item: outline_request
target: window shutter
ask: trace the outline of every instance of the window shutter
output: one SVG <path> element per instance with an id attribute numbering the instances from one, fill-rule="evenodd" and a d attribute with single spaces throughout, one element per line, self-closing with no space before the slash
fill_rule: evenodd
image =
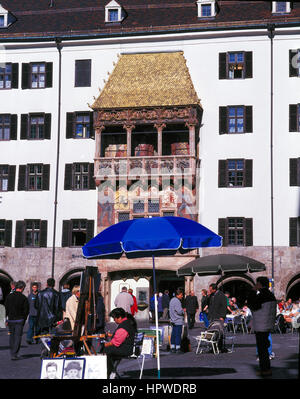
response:
<path id="1" fill-rule="evenodd" d="M 44 164 L 43 167 L 43 177 L 42 186 L 42 190 L 48 191 L 49 190 L 50 172 L 50 164 Z"/>
<path id="2" fill-rule="evenodd" d="M 92 60 L 89 59 L 85 60 L 76 60 L 75 63 L 75 87 L 90 87 L 91 85 L 91 61 Z"/>
<path id="3" fill-rule="evenodd" d="M 19 64 L 17 63 L 12 63 L 12 87 L 13 89 L 17 89 L 18 88 L 19 80 Z"/>
<path id="4" fill-rule="evenodd" d="M 47 220 L 42 220 L 40 223 L 40 247 L 47 247 Z"/>
<path id="5" fill-rule="evenodd" d="M 227 246 L 227 242 L 226 227 L 226 218 L 222 218 L 218 219 L 218 235 L 222 236 L 223 238 L 223 246 Z"/>
<path id="6" fill-rule="evenodd" d="M 298 241 L 297 236 L 298 236 L 297 232 L 298 228 L 298 219 L 300 218 L 295 217 L 289 219 L 289 245 L 292 246 L 298 246 Z"/>
<path id="7" fill-rule="evenodd" d="M 9 169 L 8 184 L 8 191 L 14 191 L 15 187 L 15 176 L 16 166 L 14 165 L 9 165 Z"/>
<path id="8" fill-rule="evenodd" d="M 253 121 L 252 110 L 252 106 L 246 106 L 245 109 L 245 132 L 248 133 L 252 133 L 253 131 Z"/>
<path id="9" fill-rule="evenodd" d="M 10 140 L 17 140 L 17 116 L 18 115 L 14 114 L 10 116 Z"/>
<path id="10" fill-rule="evenodd" d="M 12 243 L 12 221 L 10 220 L 6 220 L 5 223 L 5 230 L 4 245 L 7 247 L 11 247 Z"/>
<path id="11" fill-rule="evenodd" d="M 66 138 L 73 138 L 74 136 L 74 113 L 67 113 L 66 122 Z"/>
<path id="12" fill-rule="evenodd" d="M 296 132 L 298 131 L 297 120 L 297 104 L 289 104 L 289 131 L 292 132 Z"/>
<path id="13" fill-rule="evenodd" d="M 94 113 L 92 112 L 90 112 L 90 138 L 93 138 L 94 140 L 95 136 L 95 135 L 93 127 L 93 121 Z"/>
<path id="14" fill-rule="evenodd" d="M 293 57 L 296 56 L 297 56 L 297 50 L 289 50 L 289 76 L 292 77 L 297 77 L 298 75 L 298 69 L 293 67 Z"/>
<path id="15" fill-rule="evenodd" d="M 253 160 L 245 160 L 245 187 L 252 187 L 253 183 L 252 181 L 253 179 Z"/>
<path id="16" fill-rule="evenodd" d="M 94 165 L 95 164 L 91 163 L 89 165 L 89 189 L 93 190 L 94 189 L 96 188 L 94 176 Z"/>
<path id="17" fill-rule="evenodd" d="M 219 160 L 219 165 L 218 182 L 218 187 L 227 187 L 226 180 L 227 164 L 226 160 Z"/>
<path id="18" fill-rule="evenodd" d="M 29 87 L 29 76 L 30 64 L 26 63 L 23 63 L 22 66 L 22 89 L 28 89 Z"/>
<path id="19" fill-rule="evenodd" d="M 66 164 L 65 167 L 65 173 L 64 186 L 64 190 L 72 190 L 72 176 L 73 164 Z"/>
<path id="20" fill-rule="evenodd" d="M 298 166 L 299 163 L 298 158 L 293 158 L 289 160 L 290 164 L 290 186 L 298 186 Z"/>
<path id="21" fill-rule="evenodd" d="M 28 114 L 22 114 L 21 117 L 21 137 L 20 135 L 21 140 L 25 140 L 27 139 L 28 131 Z"/>
<path id="22" fill-rule="evenodd" d="M 219 53 L 219 79 L 226 79 L 227 77 L 226 63 L 227 57 L 226 53 Z"/>
<path id="23" fill-rule="evenodd" d="M 227 124 L 227 107 L 221 107 L 223 106 L 219 107 L 219 134 L 224 134 L 228 133 Z"/>
<path id="24" fill-rule="evenodd" d="M 45 125 L 44 134 L 44 138 L 47 139 L 51 139 L 51 114 L 45 114 L 44 117 L 44 127 Z"/>
<path id="25" fill-rule="evenodd" d="M 26 189 L 26 172 L 27 166 L 25 165 L 19 165 L 19 172 L 18 187 L 18 191 L 25 191 Z"/>
<path id="26" fill-rule="evenodd" d="M 245 246 L 253 246 L 253 219 L 251 218 L 246 218 L 245 221 Z"/>
<path id="27" fill-rule="evenodd" d="M 63 220 L 63 224 L 62 239 L 62 247 L 66 247 L 70 246 L 70 239 L 69 241 L 70 233 L 70 229 L 71 221 L 67 220 Z"/>
<path id="28" fill-rule="evenodd" d="M 86 238 L 87 242 L 93 238 L 94 236 L 94 220 L 87 220 L 87 233 Z"/>
<path id="29" fill-rule="evenodd" d="M 51 61 L 50 63 L 46 63 L 46 86 L 47 88 L 52 87 L 53 81 L 53 64 Z"/>
<path id="30" fill-rule="evenodd" d="M 245 78 L 252 78 L 253 76 L 253 65 L 252 56 L 252 52 L 245 52 Z"/>
<path id="31" fill-rule="evenodd" d="M 24 221 L 16 221 L 16 228 L 15 243 L 15 247 L 18 248 L 24 247 L 24 229 L 25 225 Z"/>

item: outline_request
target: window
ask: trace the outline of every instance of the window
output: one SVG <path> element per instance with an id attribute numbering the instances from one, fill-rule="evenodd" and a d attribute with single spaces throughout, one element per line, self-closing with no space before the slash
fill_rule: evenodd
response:
<path id="1" fill-rule="evenodd" d="M 10 220 L 6 220 L 0 219 L 0 247 L 2 247 L 6 246 L 11 247 L 12 229 L 12 221 Z"/>
<path id="2" fill-rule="evenodd" d="M 218 187 L 252 187 L 252 176 L 253 162 L 252 160 L 238 159 L 230 159 L 226 160 L 219 160 L 219 170 Z"/>
<path id="3" fill-rule="evenodd" d="M 75 87 L 90 87 L 91 85 L 91 62 L 90 58 L 85 60 L 76 60 L 75 63 Z"/>
<path id="4" fill-rule="evenodd" d="M 236 134 L 249 133 L 253 132 L 253 115 L 252 106 L 229 106 L 225 107 L 221 106 L 223 107 L 219 107 L 219 134 Z"/>
<path id="5" fill-rule="evenodd" d="M 298 49 L 294 50 L 289 50 L 289 76 L 292 77 L 297 77 L 300 75 L 299 70 L 300 72 L 300 50 Z"/>
<path id="6" fill-rule="evenodd" d="M 36 140 L 51 139 L 51 114 L 21 114 L 21 140 Z"/>
<path id="7" fill-rule="evenodd" d="M 16 248 L 21 247 L 29 247 L 33 248 L 42 247 L 47 247 L 47 220 L 29 219 L 28 220 L 18 221 L 16 223 L 16 227 L 15 246 Z"/>
<path id="8" fill-rule="evenodd" d="M 10 89 L 12 85 L 12 64 L 5 64 L 5 66 L 1 66 L 1 63 L 0 66 L 0 89 Z M 1 18 L 0 21 L 1 23 Z"/>
<path id="9" fill-rule="evenodd" d="M 18 191 L 32 191 L 49 190 L 50 165 L 42 164 L 30 164 L 26 165 L 19 165 L 19 172 Z"/>
<path id="10" fill-rule="evenodd" d="M 124 10 L 115 0 L 111 0 L 105 7 L 105 22 L 107 23 L 111 23 L 122 22 L 126 15 Z"/>
<path id="11" fill-rule="evenodd" d="M 164 211 L 163 214 L 164 217 L 172 216 L 176 216 L 175 215 L 174 211 Z"/>
<path id="12" fill-rule="evenodd" d="M 300 217 L 293 217 L 289 219 L 289 245 L 292 246 L 300 246 Z"/>
<path id="13" fill-rule="evenodd" d="M 93 112 L 76 112 L 72 113 L 67 113 L 66 124 L 66 138 L 85 139 L 94 138 L 93 125 Z"/>
<path id="14" fill-rule="evenodd" d="M 116 9 L 109 9 L 108 12 L 108 21 L 110 22 L 114 22 L 118 21 L 119 17 L 118 19 L 118 10 Z"/>
<path id="15" fill-rule="evenodd" d="M 223 246 L 253 246 L 253 222 L 251 218 L 237 217 L 229 217 L 224 219 L 219 219 L 219 233 L 223 238 Z"/>
<path id="16" fill-rule="evenodd" d="M 72 164 L 65 164 L 65 171 L 64 190 L 86 190 L 95 189 L 94 170 L 94 164 L 90 163 L 76 163 Z"/>
<path id="17" fill-rule="evenodd" d="M 34 62 L 30 63 L 22 63 L 22 89 L 36 89 L 47 88 L 52 87 L 53 73 L 53 63 L 43 62 Z"/>
<path id="18" fill-rule="evenodd" d="M 7 165 L 0 165 L 0 191 L 8 191 L 8 187 L 9 171 L 9 166 Z"/>
<path id="19" fill-rule="evenodd" d="M 236 52 L 220 53 L 219 56 L 219 79 L 241 79 L 252 78 L 252 52 L 238 51 L 240 52 Z"/>
<path id="20" fill-rule="evenodd" d="M 292 132 L 300 132 L 300 104 L 290 104 L 289 107 L 289 131 Z"/>
<path id="21" fill-rule="evenodd" d="M 0 15 L 0 28 L 3 28 L 5 25 L 5 19 L 4 15 Z"/>
<path id="22" fill-rule="evenodd" d="M 300 158 L 293 158 L 289 160 L 289 170 L 290 186 L 296 186 L 300 187 Z"/>
<path id="23" fill-rule="evenodd" d="M 216 2 L 214 1 L 203 0 L 199 0 L 197 1 L 198 13 L 198 17 L 201 18 L 214 17 L 216 14 Z"/>
<path id="24" fill-rule="evenodd" d="M 3 115 L 0 115 L 0 140 L 9 140 L 10 138 L 10 134 L 11 122 L 10 115 L 5 114 L 1 114 Z"/>
<path id="25" fill-rule="evenodd" d="M 289 13 L 291 11 L 291 7 L 290 2 L 286 2 L 274 1 L 272 3 L 272 13 Z"/>
<path id="26" fill-rule="evenodd" d="M 149 199 L 148 202 L 148 213 L 155 213 L 159 214 L 160 210 L 160 208 L 159 199 Z"/>
<path id="27" fill-rule="evenodd" d="M 74 219 L 70 220 L 63 220 L 63 224 L 62 247 L 79 247 L 83 246 L 87 242 L 94 236 L 94 220 L 80 219 Z"/>
<path id="28" fill-rule="evenodd" d="M 130 215 L 129 212 L 119 212 L 118 215 L 118 222 L 125 221 L 129 220 L 130 219 Z"/>
<path id="29" fill-rule="evenodd" d="M 138 200 L 134 200 L 133 203 L 133 213 L 136 214 L 140 214 L 145 212 L 145 205 L 144 201 Z"/>

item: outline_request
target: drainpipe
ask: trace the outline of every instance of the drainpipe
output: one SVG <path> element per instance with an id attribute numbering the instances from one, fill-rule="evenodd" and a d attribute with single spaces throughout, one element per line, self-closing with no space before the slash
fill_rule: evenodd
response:
<path id="1" fill-rule="evenodd" d="M 270 197 L 271 203 L 271 265 L 272 291 L 274 294 L 274 183 L 273 154 L 273 82 L 274 84 L 273 77 L 273 39 L 275 35 L 275 24 L 271 24 L 267 26 L 268 32 L 268 36 L 270 39 L 270 60 L 271 64 L 270 69 L 270 168 L 271 174 L 270 178 L 271 192 L 271 199 Z"/>
<path id="2" fill-rule="evenodd" d="M 60 132 L 61 110 L 61 52 L 62 46 L 60 38 L 55 38 L 56 45 L 59 55 L 59 63 L 58 86 L 58 111 L 57 134 L 57 143 L 56 166 L 55 190 L 54 208 L 53 229 L 52 255 L 52 268 L 51 277 L 54 278 L 55 260 L 55 249 L 56 233 L 57 213 L 58 183 L 59 171 L 60 149 Z"/>

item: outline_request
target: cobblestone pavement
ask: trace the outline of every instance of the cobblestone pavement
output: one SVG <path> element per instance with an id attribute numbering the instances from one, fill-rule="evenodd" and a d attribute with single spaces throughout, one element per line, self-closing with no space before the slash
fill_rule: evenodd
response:
<path id="1" fill-rule="evenodd" d="M 188 332 L 191 344 L 191 351 L 183 354 L 172 354 L 166 350 L 160 350 L 161 379 L 174 379 L 178 380 L 189 379 L 227 379 L 262 379 L 256 376 L 256 371 L 258 364 L 256 358 L 255 335 L 236 333 L 234 349 L 232 353 L 224 353 L 217 355 L 210 353 L 195 354 L 196 344 L 195 338 L 203 328 L 200 324 L 196 324 L 195 328 Z M 17 361 L 11 361 L 8 343 L 9 337 L 6 329 L 0 329 L 0 379 L 40 379 L 41 361 L 40 357 L 41 349 L 41 344 L 27 345 L 26 340 L 26 326 L 25 326 L 20 354 L 22 358 Z M 272 334 L 275 357 L 271 362 L 273 372 L 272 379 L 284 379 L 295 380 L 299 379 L 299 339 L 298 332 L 283 334 Z M 136 379 L 139 375 L 139 369 L 137 360 L 122 360 L 118 369 L 122 379 Z M 157 358 L 145 359 L 143 379 L 157 379 Z"/>

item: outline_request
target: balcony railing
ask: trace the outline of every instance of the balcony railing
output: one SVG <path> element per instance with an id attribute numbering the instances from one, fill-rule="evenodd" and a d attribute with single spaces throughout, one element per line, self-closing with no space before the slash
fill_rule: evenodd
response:
<path id="1" fill-rule="evenodd" d="M 117 177 L 115 178 L 123 177 L 132 178 L 136 177 L 165 176 L 182 176 L 195 175 L 198 161 L 195 156 L 183 155 L 178 155 L 174 156 L 159 156 L 139 157 L 141 156 L 125 158 L 107 158 L 105 157 L 95 158 L 95 169 L 94 174 L 96 179 L 102 179 L 106 177 Z"/>

